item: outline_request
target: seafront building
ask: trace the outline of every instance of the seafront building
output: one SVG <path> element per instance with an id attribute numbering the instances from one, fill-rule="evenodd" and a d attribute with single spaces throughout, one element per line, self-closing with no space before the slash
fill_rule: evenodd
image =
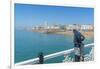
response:
<path id="1" fill-rule="evenodd" d="M 94 26 L 89 24 L 90 25 L 81 25 L 81 28 L 80 29 L 84 31 L 93 31 L 94 30 Z"/>
<path id="2" fill-rule="evenodd" d="M 93 31 L 94 30 L 94 26 L 91 24 L 89 24 L 85 25 L 87 24 L 80 25 L 82 24 L 76 24 L 62 25 L 56 25 L 58 24 L 52 25 L 47 25 L 49 24 L 45 21 L 44 25 L 38 26 L 33 27 L 32 30 L 35 30 L 42 31 L 40 30 L 44 31 L 42 30 L 51 31 L 56 31 L 54 32 L 59 31 L 73 31 L 71 30 L 76 29 L 80 31 Z"/>
<path id="3" fill-rule="evenodd" d="M 74 24 L 70 25 L 66 25 L 66 31 L 73 31 L 71 30 L 76 29 L 82 31 L 93 31 L 94 30 L 94 26 L 90 24 L 88 25 L 81 25 L 77 24 Z"/>
<path id="4" fill-rule="evenodd" d="M 81 26 L 82 25 L 77 24 L 73 24 L 71 25 L 67 25 L 66 28 L 67 31 L 72 31 L 74 29 L 80 30 Z"/>

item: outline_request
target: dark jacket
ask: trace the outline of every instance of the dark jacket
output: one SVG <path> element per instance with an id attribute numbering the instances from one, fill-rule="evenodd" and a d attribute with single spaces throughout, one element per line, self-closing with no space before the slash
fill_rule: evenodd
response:
<path id="1" fill-rule="evenodd" d="M 77 30 L 73 30 L 74 36 L 74 42 L 75 44 L 82 43 L 83 40 L 84 42 L 85 37 L 78 31 Z"/>

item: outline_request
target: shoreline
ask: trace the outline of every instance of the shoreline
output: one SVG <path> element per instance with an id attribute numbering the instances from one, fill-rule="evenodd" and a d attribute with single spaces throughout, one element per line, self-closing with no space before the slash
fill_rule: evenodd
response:
<path id="1" fill-rule="evenodd" d="M 61 30 L 49 29 L 51 30 L 47 29 L 49 30 L 41 29 L 31 29 L 27 30 L 27 29 L 25 30 L 35 32 L 47 34 L 52 34 L 65 35 L 66 36 L 67 35 L 71 35 L 72 36 L 73 35 L 73 31 L 71 30 L 63 31 L 65 30 Z M 82 30 L 78 32 L 82 32 L 80 33 L 86 37 L 90 37 L 93 36 L 94 38 L 94 31 L 90 30 L 91 31 L 84 31 L 83 32 Z"/>
<path id="2" fill-rule="evenodd" d="M 87 32 L 80 31 L 85 37 L 90 36 L 94 36 L 94 32 L 92 31 L 85 31 Z M 71 31 L 68 31 L 64 32 L 55 32 L 52 34 L 56 34 L 67 35 L 73 35 L 73 32 Z"/>
<path id="3" fill-rule="evenodd" d="M 73 31 L 52 31 L 46 32 L 43 30 L 32 30 L 32 32 L 36 32 L 48 34 L 53 34 L 66 35 L 73 35 Z M 94 36 L 94 31 L 80 31 L 85 37 L 89 37 Z"/>
<path id="4" fill-rule="evenodd" d="M 44 30 L 39 29 L 41 30 L 26 30 L 29 31 L 41 33 L 48 34 L 52 34 L 65 35 L 66 36 L 67 35 L 71 35 L 72 36 L 73 35 L 73 31 L 64 31 L 54 30 L 50 30 L 46 31 L 43 29 Z M 78 31 L 82 33 L 81 34 L 85 36 L 85 37 L 89 37 L 93 36 L 94 38 L 94 31 Z"/>

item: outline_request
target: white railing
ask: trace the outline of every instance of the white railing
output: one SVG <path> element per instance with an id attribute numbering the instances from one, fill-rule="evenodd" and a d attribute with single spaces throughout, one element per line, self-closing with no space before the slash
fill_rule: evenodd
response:
<path id="1" fill-rule="evenodd" d="M 44 56 L 44 61 L 50 59 L 60 56 L 64 55 L 65 53 L 67 55 L 73 52 L 74 52 L 74 48 L 73 48 L 71 49 L 70 49 L 58 52 Z M 39 58 L 33 58 L 35 59 L 31 59 L 17 63 L 14 65 L 23 65 L 30 64 L 34 64 L 39 62 Z M 91 47 L 94 46 L 94 43 L 90 43 L 92 44 L 87 44 L 86 43 L 85 48 L 87 47 Z"/>

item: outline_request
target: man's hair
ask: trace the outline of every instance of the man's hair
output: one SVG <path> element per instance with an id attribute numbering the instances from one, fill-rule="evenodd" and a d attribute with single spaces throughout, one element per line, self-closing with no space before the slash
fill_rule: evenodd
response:
<path id="1" fill-rule="evenodd" d="M 77 29 L 73 29 L 73 32 L 77 31 L 75 30 Z"/>

